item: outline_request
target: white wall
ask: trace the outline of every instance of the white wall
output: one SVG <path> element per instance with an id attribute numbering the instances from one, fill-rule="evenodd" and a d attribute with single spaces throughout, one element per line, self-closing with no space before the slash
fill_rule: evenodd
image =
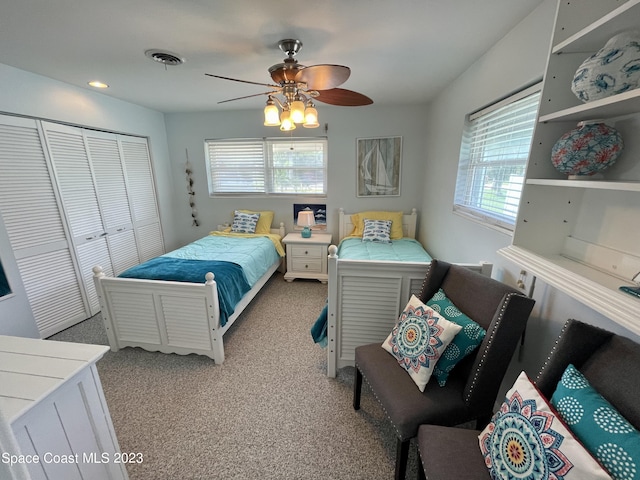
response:
<path id="1" fill-rule="evenodd" d="M 175 230 L 173 226 L 173 190 L 163 114 L 159 112 L 121 101 L 93 91 L 76 87 L 5 65 L 0 64 L 0 112 L 40 118 L 121 133 L 131 134 L 148 137 L 150 141 L 150 147 L 157 187 L 161 219 L 167 244 L 175 244 Z M 16 318 L 25 314 L 17 312 L 15 302 L 0 302 L 0 323 L 9 317 Z M 18 335 L 25 332 L 12 328 L 1 333 Z M 0 257 L 11 254 L 6 252 L 7 245 L 0 244 Z M 28 185 L 25 185 L 25 195 L 28 195 Z M 42 281 L 46 281 L 45 274 Z"/>
<path id="2" fill-rule="evenodd" d="M 496 254 L 497 250 L 511 244 L 511 236 L 489 228 L 454 214 L 452 208 L 461 139 L 466 115 L 542 77 L 546 64 L 556 8 L 556 0 L 546 0 L 533 12 L 451 84 L 429 105 L 426 132 L 427 137 L 426 154 L 427 161 L 424 179 L 425 191 L 422 205 L 423 219 L 420 229 L 420 238 L 434 257 L 453 262 L 475 262 L 482 259 L 494 262 L 494 277 L 514 286 L 521 269 Z M 533 376 L 537 374 L 564 322 L 569 318 L 575 318 L 632 337 L 636 337 L 623 328 L 576 301 L 537 280 L 533 294 L 536 304 L 528 325 L 525 343 L 514 359 L 503 384 L 503 390 L 510 386 L 517 375 L 523 369 Z M 532 277 L 528 274 L 524 293 L 530 293 Z"/>
<path id="3" fill-rule="evenodd" d="M 333 241 L 337 242 L 338 219 L 337 210 L 342 207 L 349 213 L 368 209 L 406 211 L 422 205 L 425 145 L 424 130 L 426 106 L 396 106 L 334 107 L 318 103 L 317 107 L 322 127 L 310 130 L 299 128 L 294 131 L 293 137 L 325 135 L 324 124 L 328 124 L 329 157 L 328 166 L 329 183 L 327 198 L 296 197 L 292 198 L 238 197 L 209 198 L 205 163 L 204 140 L 215 138 L 287 137 L 277 127 L 264 127 L 261 109 L 224 112 L 166 114 L 167 134 L 175 189 L 174 196 L 179 199 L 177 207 L 178 218 L 175 228 L 182 244 L 205 235 L 219 224 L 231 221 L 234 209 L 241 208 L 275 210 L 275 222 L 284 222 L 288 231 L 293 228 L 293 203 L 326 203 L 328 212 L 328 230 L 335 234 Z M 403 136 L 403 150 L 401 172 L 401 195 L 397 197 L 356 198 L 356 137 Z M 186 148 L 194 171 L 195 203 L 202 226 L 192 227 L 184 170 Z"/>

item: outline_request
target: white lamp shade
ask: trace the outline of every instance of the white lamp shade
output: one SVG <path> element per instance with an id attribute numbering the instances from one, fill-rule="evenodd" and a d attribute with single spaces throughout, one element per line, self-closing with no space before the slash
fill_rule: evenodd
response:
<path id="1" fill-rule="evenodd" d="M 280 126 L 280 130 L 285 131 L 290 131 L 295 129 L 296 128 L 295 123 L 291 120 L 289 111 L 283 111 L 280 118 L 281 124 Z"/>
<path id="2" fill-rule="evenodd" d="M 306 107 L 304 114 L 304 120 L 303 127 L 308 128 L 316 128 L 319 126 L 317 110 L 313 107 Z"/>
<path id="3" fill-rule="evenodd" d="M 291 120 L 295 123 L 302 123 L 305 119 L 305 107 L 303 102 L 299 100 L 296 100 L 291 103 L 290 112 L 290 116 Z"/>
<path id="4" fill-rule="evenodd" d="M 314 216 L 313 211 L 307 210 L 303 210 L 298 212 L 297 221 L 297 225 L 301 227 L 308 227 L 316 225 Z"/>
<path id="5" fill-rule="evenodd" d="M 264 126 L 279 126 L 280 124 L 279 111 L 276 105 L 272 104 L 268 104 L 264 109 Z"/>

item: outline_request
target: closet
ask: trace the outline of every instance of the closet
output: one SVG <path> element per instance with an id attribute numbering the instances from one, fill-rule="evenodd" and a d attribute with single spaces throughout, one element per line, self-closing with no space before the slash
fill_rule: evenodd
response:
<path id="1" fill-rule="evenodd" d="M 109 133 L 28 118 L 0 115 L 0 209 L 41 337 L 45 338 L 99 312 L 99 304 L 92 278 L 92 267 L 100 264 L 108 275 L 117 275 L 129 267 L 163 253 L 164 247 L 148 146 L 146 138 Z"/>

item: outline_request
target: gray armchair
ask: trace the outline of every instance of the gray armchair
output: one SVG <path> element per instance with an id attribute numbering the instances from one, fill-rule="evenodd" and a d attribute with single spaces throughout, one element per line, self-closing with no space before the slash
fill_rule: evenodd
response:
<path id="1" fill-rule="evenodd" d="M 571 363 L 584 375 L 592 386 L 603 396 L 636 428 L 640 428 L 640 406 L 637 401 L 640 390 L 640 345 L 627 338 L 575 320 L 567 320 L 552 351 L 535 382 L 542 394 L 547 398 L 551 397 L 566 367 Z M 491 478 L 479 448 L 478 437 L 481 431 L 430 425 L 422 425 L 418 431 L 419 478 L 433 480 L 490 480 Z M 429 455 L 429 445 L 438 445 L 439 456 Z M 451 461 L 452 458 L 464 458 L 464 462 Z"/>
<path id="2" fill-rule="evenodd" d="M 534 304 L 533 300 L 507 285 L 460 266 L 434 260 L 429 267 L 419 297 L 426 303 L 441 287 L 452 302 L 465 314 L 486 329 L 487 335 L 476 351 L 464 359 L 452 371 L 445 386 L 441 387 L 433 380 L 428 383 L 424 392 L 420 392 L 411 378 L 392 356 L 377 343 L 358 347 L 355 354 L 356 374 L 354 385 L 354 409 L 359 410 L 363 378 L 367 381 L 397 432 L 397 451 L 395 473 L 395 479 L 404 479 L 411 438 L 416 437 L 420 424 L 453 426 L 475 420 L 482 426 L 489 421 L 502 380 Z"/>

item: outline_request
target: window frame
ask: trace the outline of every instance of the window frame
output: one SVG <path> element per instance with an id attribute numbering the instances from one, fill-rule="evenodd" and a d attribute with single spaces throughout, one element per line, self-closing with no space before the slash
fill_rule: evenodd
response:
<path id="1" fill-rule="evenodd" d="M 305 137 L 289 138 L 273 137 L 249 138 L 205 139 L 204 143 L 206 168 L 207 172 L 209 196 L 214 197 L 303 197 L 326 198 L 328 187 L 328 137 Z M 275 187 L 279 184 L 275 180 L 274 172 L 282 168 L 275 165 L 273 161 L 274 157 L 274 151 L 273 146 L 285 144 L 295 144 L 322 143 L 322 167 L 306 167 L 312 171 L 321 172 L 322 182 L 322 193 L 298 191 L 289 193 L 285 192 L 276 192 Z M 260 167 L 255 161 L 253 166 L 256 180 L 263 182 L 259 191 L 214 191 L 215 184 L 214 173 L 214 162 L 212 158 L 212 146 L 217 145 L 233 145 L 233 144 L 249 146 L 253 143 L 254 151 L 257 144 L 261 144 Z M 303 164 L 292 168 L 305 168 Z M 251 167 L 250 162 L 247 168 Z"/>
<path id="2" fill-rule="evenodd" d="M 453 203 L 453 212 L 463 217 L 507 234 L 512 235 L 515 228 L 521 200 L 521 188 L 524 183 L 530 155 L 532 142 L 538 117 L 541 100 L 542 81 L 538 80 L 534 83 L 519 90 L 485 107 L 466 115 L 464 128 L 462 136 Z M 520 166 L 524 169 L 514 217 L 475 206 L 469 205 L 470 201 L 465 204 L 460 199 L 465 196 L 476 202 L 480 201 L 480 196 L 468 192 L 471 188 L 467 180 L 473 173 L 486 168 L 477 161 L 475 167 L 471 166 L 470 151 L 474 141 L 473 135 L 474 121 L 527 98 L 537 94 L 537 103 L 534 108 L 534 117 L 531 128 L 528 151 L 524 159 L 497 162 L 494 164 L 502 167 L 509 166 Z M 510 183 L 511 187 L 517 187 L 517 183 Z M 487 173 L 482 173 L 484 179 Z M 521 142 L 520 147 L 525 146 Z"/>

